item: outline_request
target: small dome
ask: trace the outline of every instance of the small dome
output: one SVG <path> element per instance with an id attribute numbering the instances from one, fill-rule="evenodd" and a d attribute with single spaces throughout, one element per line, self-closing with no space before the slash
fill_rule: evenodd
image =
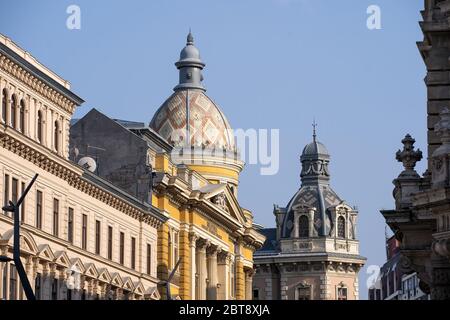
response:
<path id="1" fill-rule="evenodd" d="M 230 151 L 235 151 L 235 143 L 232 129 L 228 121 L 217 105 L 201 90 L 180 90 L 171 95 L 157 111 L 150 123 L 150 127 L 154 130 L 170 143 L 174 146 L 186 146 L 186 135 L 188 131 L 190 136 L 187 145 L 199 147 L 218 148 Z M 187 120 L 186 107 L 187 93 L 189 96 L 189 121 L 189 131 L 186 127 Z"/>
<path id="2" fill-rule="evenodd" d="M 187 45 L 181 50 L 180 55 L 180 61 L 191 60 L 196 60 L 201 61 L 199 50 L 193 45 Z"/>
<path id="3" fill-rule="evenodd" d="M 314 141 L 305 146 L 302 153 L 302 158 L 305 157 L 311 157 L 324 156 L 329 157 L 329 153 L 327 149 L 324 144 L 321 143 L 314 139 Z"/>

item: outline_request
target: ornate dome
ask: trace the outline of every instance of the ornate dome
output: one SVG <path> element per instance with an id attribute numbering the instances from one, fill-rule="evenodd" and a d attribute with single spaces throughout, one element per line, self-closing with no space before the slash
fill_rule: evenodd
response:
<path id="1" fill-rule="evenodd" d="M 321 143 L 314 138 L 314 141 L 305 146 L 302 153 L 302 157 L 316 157 L 317 155 L 328 156 L 329 156 L 328 150 L 326 149 L 325 145 Z"/>
<path id="2" fill-rule="evenodd" d="M 193 90 L 179 90 L 170 96 L 157 111 L 150 123 L 150 127 L 158 133 L 170 143 L 175 146 L 186 146 L 186 136 L 189 135 L 187 142 L 188 145 L 225 149 L 231 151 L 235 151 L 235 142 L 231 127 L 225 116 L 217 105 L 205 94 L 203 90 L 191 89 Z M 189 127 L 186 126 L 189 122 Z"/>
<path id="3" fill-rule="evenodd" d="M 328 167 L 330 156 L 325 146 L 316 139 L 315 125 L 314 123 L 313 141 L 305 146 L 300 159 L 302 164 L 301 179 L 301 187 L 291 199 L 286 207 L 286 212 L 281 229 L 283 238 L 290 238 L 293 228 L 294 211 L 306 208 L 314 209 L 313 224 L 314 228 L 313 232 L 314 236 L 328 236 L 333 227 L 333 223 L 331 217 L 330 208 L 337 206 L 343 202 L 330 186 L 329 182 L 330 178 Z"/>
<path id="4" fill-rule="evenodd" d="M 282 226 L 282 231 L 281 238 L 290 238 L 293 230 L 294 211 L 295 211 L 302 207 L 315 208 L 313 224 L 314 227 L 313 232 L 314 236 L 328 236 L 331 229 L 332 229 L 333 225 L 329 209 L 342 203 L 342 201 L 339 197 L 329 185 L 321 185 L 317 184 L 317 185 L 302 186 L 290 200 L 286 208 L 286 214 Z"/>

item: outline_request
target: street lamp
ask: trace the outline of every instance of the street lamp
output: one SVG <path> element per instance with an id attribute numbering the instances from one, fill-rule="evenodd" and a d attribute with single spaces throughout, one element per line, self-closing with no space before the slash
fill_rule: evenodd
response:
<path id="1" fill-rule="evenodd" d="M 9 205 L 4 206 L 2 209 L 7 212 L 11 212 L 13 214 L 14 222 L 14 228 L 13 251 L 13 259 L 5 256 L 0 256 L 0 262 L 5 262 L 14 261 L 23 289 L 28 300 L 36 300 L 36 299 L 30 284 L 26 273 L 20 258 L 20 206 L 23 202 L 27 194 L 37 178 L 39 174 L 35 174 L 35 175 L 19 199 L 16 203 L 9 201 Z"/>

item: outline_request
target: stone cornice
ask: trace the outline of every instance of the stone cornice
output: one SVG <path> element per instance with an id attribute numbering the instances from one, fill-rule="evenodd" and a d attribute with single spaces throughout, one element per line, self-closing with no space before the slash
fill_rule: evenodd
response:
<path id="1" fill-rule="evenodd" d="M 132 217 L 142 221 L 156 228 L 168 219 L 162 215 L 157 215 L 149 208 L 139 208 L 144 204 L 134 205 L 128 201 L 107 191 L 105 188 L 101 187 L 83 176 L 83 169 L 63 158 L 55 154 L 50 152 L 33 140 L 21 134 L 15 130 L 0 123 L 0 147 L 12 152 L 42 169 L 52 174 L 65 181 L 72 187 Z"/>
<path id="2" fill-rule="evenodd" d="M 76 106 L 81 105 L 84 101 L 69 90 L 65 88 L 35 68 L 26 61 L 18 56 L 8 48 L 2 44 L 0 44 L 0 69 L 17 79 L 21 83 L 27 85 L 30 89 L 45 97 L 71 114 L 73 113 Z"/>

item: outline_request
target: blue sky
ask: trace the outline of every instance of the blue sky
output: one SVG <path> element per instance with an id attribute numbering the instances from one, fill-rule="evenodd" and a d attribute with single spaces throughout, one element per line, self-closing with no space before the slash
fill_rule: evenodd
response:
<path id="1" fill-rule="evenodd" d="M 204 73 L 207 94 L 218 103 L 234 128 L 280 129 L 280 170 L 276 176 L 261 176 L 257 165 L 248 165 L 241 176 L 239 199 L 243 206 L 253 210 L 256 221 L 267 226 L 274 226 L 273 204 L 285 205 L 300 186 L 300 169 L 299 156 L 303 147 L 311 140 L 311 124 L 314 117 L 318 123 L 318 139 L 326 145 L 332 156 L 330 168 L 334 190 L 352 205 L 357 205 L 360 212 L 358 233 L 361 244 L 361 254 L 368 258 L 367 265 L 385 262 L 384 237 L 384 221 L 378 210 L 393 207 L 392 180 L 401 172 L 401 165 L 395 161 L 395 151 L 401 147 L 401 139 L 409 132 L 417 141 L 415 145 L 426 151 L 426 89 L 423 81 L 425 69 L 416 45 L 422 38 L 418 22 L 424 1 L 398 0 L 327 0 L 161 1 L 83 1 L 17 0 L 2 3 L 0 13 L 0 32 L 6 35 L 72 84 L 72 90 L 87 101 L 74 115 L 79 118 L 94 107 L 114 118 L 149 122 L 157 108 L 171 93 L 178 80 L 178 75 L 173 63 L 177 60 L 190 26 L 206 66 Z M 371 30 L 366 27 L 367 7 L 373 4 L 381 7 L 382 30 Z M 81 30 L 66 29 L 67 8 L 71 3 L 81 7 Z M 361 297 L 367 297 L 366 276 L 364 269 L 361 273 Z M 426 164 L 424 160 L 418 164 L 418 172 L 423 173 Z"/>

